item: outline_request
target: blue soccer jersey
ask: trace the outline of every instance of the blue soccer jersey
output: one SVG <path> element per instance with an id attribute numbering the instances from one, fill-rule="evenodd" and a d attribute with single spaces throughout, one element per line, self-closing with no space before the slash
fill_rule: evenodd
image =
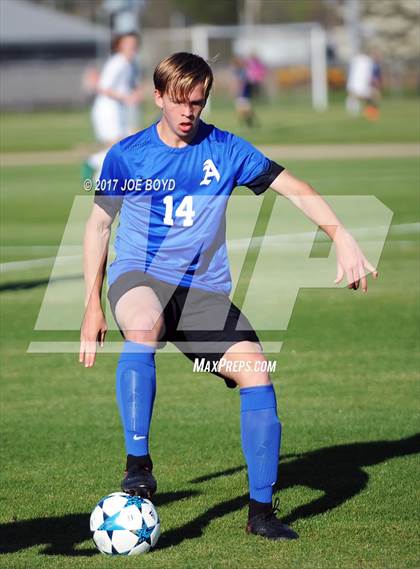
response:
<path id="1" fill-rule="evenodd" d="M 283 169 L 267 158 L 251 144 L 232 134 L 200 121 L 199 128 L 192 142 L 184 147 L 178 148 L 168 146 L 159 137 L 156 124 L 115 144 L 106 156 L 95 194 L 95 202 L 113 216 L 120 209 L 120 219 L 115 242 L 116 259 L 108 268 L 108 281 L 110 285 L 121 275 L 129 271 L 139 270 L 174 285 L 191 286 L 214 292 L 230 294 L 231 280 L 225 240 L 225 212 L 228 198 L 236 186 L 245 185 L 258 194 L 263 192 Z"/>

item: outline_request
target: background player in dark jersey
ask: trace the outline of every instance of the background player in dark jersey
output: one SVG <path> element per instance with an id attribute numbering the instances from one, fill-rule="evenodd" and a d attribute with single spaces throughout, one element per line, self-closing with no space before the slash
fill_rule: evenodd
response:
<path id="1" fill-rule="evenodd" d="M 334 242 L 337 255 L 337 283 L 346 275 L 350 288 L 367 291 L 366 273 L 377 274 L 329 206 L 315 190 L 263 155 L 248 142 L 199 120 L 213 81 L 211 69 L 202 58 L 188 53 L 178 53 L 162 61 L 154 72 L 155 100 L 162 113 L 161 119 L 150 127 L 114 145 L 107 155 L 97 187 L 94 206 L 86 227 L 84 265 L 86 288 L 86 310 L 81 332 L 80 361 L 87 367 L 94 365 L 97 339 L 103 345 L 106 329 L 106 324 L 100 300 L 105 271 L 111 223 L 119 210 L 120 218 L 115 245 L 116 257 L 108 272 L 110 305 L 125 341 L 117 369 L 117 395 L 125 436 L 127 455 L 127 473 L 121 484 L 124 491 L 151 497 L 157 488 L 147 442 L 155 394 L 156 377 L 154 355 L 160 342 L 173 341 L 189 358 L 204 357 L 215 366 L 214 371 L 225 379 L 227 386 L 240 386 L 242 445 L 248 468 L 250 495 L 247 531 L 272 539 L 297 538 L 296 533 L 277 519 L 272 504 L 272 489 L 277 477 L 281 430 L 277 414 L 275 393 L 268 373 L 260 371 L 265 360 L 257 335 L 246 318 L 228 298 L 231 286 L 225 240 L 225 212 L 228 198 L 236 185 L 245 185 L 258 195 L 270 187 L 290 200 L 327 233 Z M 219 367 L 220 361 L 236 363 L 246 361 L 248 366 Z"/>

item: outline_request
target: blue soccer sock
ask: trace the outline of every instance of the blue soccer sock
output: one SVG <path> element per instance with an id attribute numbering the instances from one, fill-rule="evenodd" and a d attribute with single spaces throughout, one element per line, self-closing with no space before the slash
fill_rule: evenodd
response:
<path id="1" fill-rule="evenodd" d="M 116 388 L 117 400 L 124 430 L 126 449 L 127 454 L 138 456 L 147 455 L 149 451 L 148 444 L 149 431 L 156 389 L 155 349 L 147 345 L 126 341 L 118 363 L 116 374 Z"/>
<path id="2" fill-rule="evenodd" d="M 242 446 L 247 465 L 251 500 L 271 504 L 274 484 L 277 478 L 277 473 L 281 434 L 281 425 L 277 415 L 276 398 L 273 384 L 240 389 L 241 409 L 241 430 Z"/>

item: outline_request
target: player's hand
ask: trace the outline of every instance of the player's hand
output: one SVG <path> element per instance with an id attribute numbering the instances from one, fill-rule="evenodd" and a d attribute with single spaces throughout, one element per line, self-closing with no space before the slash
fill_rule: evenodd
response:
<path id="1" fill-rule="evenodd" d="M 355 240 L 349 232 L 342 228 L 338 228 L 334 241 L 336 247 L 337 261 L 337 275 L 335 280 L 335 284 L 340 283 L 345 275 L 347 280 L 349 289 L 357 290 L 361 284 L 362 291 L 367 293 L 367 276 L 370 272 L 375 280 L 378 276 L 378 272 L 366 258 Z"/>
<path id="2" fill-rule="evenodd" d="M 105 317 L 101 308 L 87 308 L 86 310 L 84 319 L 81 328 L 80 343 L 79 362 L 83 364 L 83 362 L 85 367 L 92 367 L 95 361 L 97 348 L 97 341 L 103 348 L 107 329 L 107 325 Z"/>

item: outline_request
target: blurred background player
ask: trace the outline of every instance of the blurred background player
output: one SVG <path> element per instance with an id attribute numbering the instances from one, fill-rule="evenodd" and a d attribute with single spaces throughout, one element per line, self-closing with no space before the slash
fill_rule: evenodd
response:
<path id="1" fill-rule="evenodd" d="M 381 98 L 382 82 L 382 74 L 380 62 L 380 56 L 378 52 L 374 52 L 372 55 L 373 64 L 372 68 L 371 85 L 371 97 L 368 105 L 365 110 L 365 117 L 371 120 L 375 120 L 379 119 L 379 103 Z"/>
<path id="2" fill-rule="evenodd" d="M 139 82 L 140 76 L 139 67 L 136 60 L 139 46 L 139 39 L 136 31 L 115 36 L 112 42 L 112 54 L 105 64 L 97 80 L 95 88 L 96 95 L 93 105 L 91 115 L 95 137 L 105 148 L 91 155 L 84 164 L 82 172 L 83 179 L 97 177 L 101 169 L 107 150 L 117 141 L 135 132 L 139 127 L 139 105 L 142 100 L 142 90 Z"/>
<path id="3" fill-rule="evenodd" d="M 240 124 L 244 123 L 248 126 L 251 127 L 255 125 L 255 114 L 252 103 L 253 89 L 253 84 L 249 77 L 247 70 L 247 65 L 246 60 L 236 55 L 232 61 L 234 78 L 235 104 L 236 111 Z"/>
<path id="4" fill-rule="evenodd" d="M 381 79 L 381 71 L 378 57 L 369 55 L 366 53 L 357 53 L 352 59 L 350 63 L 347 85 L 347 91 L 346 108 L 349 113 L 354 116 L 358 116 L 363 109 L 364 116 L 369 120 L 377 120 L 379 117 L 379 111 L 378 107 L 380 95 Z"/>
<path id="5" fill-rule="evenodd" d="M 252 53 L 246 60 L 246 73 L 248 79 L 251 84 L 251 95 L 254 99 L 260 97 L 263 93 L 264 82 L 266 78 L 267 74 L 267 68 L 256 54 Z"/>

